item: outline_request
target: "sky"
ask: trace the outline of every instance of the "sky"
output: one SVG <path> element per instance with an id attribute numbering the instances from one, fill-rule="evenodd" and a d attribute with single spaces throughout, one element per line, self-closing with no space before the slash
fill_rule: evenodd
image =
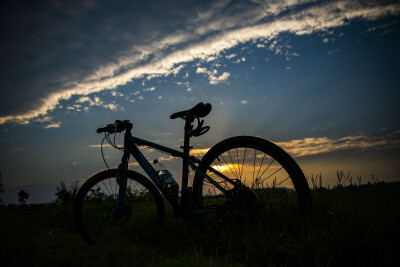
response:
<path id="1" fill-rule="evenodd" d="M 195 155 L 199 155 L 223 139 L 238 135 L 252 135 L 262 137 L 279 145 L 295 158 L 308 178 L 321 173 L 324 185 L 336 185 L 336 170 L 342 170 L 355 178 L 361 176 L 363 184 L 376 179 L 387 182 L 400 180 L 400 62 L 400 3 L 396 1 L 323 1 L 301 0 L 272 1 L 268 0 L 238 1 L 25 1 L 1 1 L 0 8 L 0 91 L 0 170 L 8 201 L 12 203 L 19 188 L 43 193 L 31 193 L 31 202 L 47 201 L 54 192 L 49 189 L 63 181 L 68 184 L 76 180 L 82 181 L 105 167 L 99 148 L 102 137 L 94 131 L 118 119 L 129 119 L 134 123 L 133 135 L 167 146 L 179 149 L 183 138 L 183 120 L 169 120 L 170 113 L 190 108 L 199 102 L 210 102 L 214 108 L 204 122 L 212 128 L 207 134 L 192 140 Z M 162 159 L 180 182 L 180 161 L 144 148 L 148 160 Z M 106 159 L 110 166 L 116 166 L 122 155 L 110 147 L 105 147 Z"/>

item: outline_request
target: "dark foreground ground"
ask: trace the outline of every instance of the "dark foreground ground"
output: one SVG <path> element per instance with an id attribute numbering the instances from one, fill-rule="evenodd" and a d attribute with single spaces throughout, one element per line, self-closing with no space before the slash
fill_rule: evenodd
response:
<path id="1" fill-rule="evenodd" d="M 81 240 L 74 227 L 72 217 L 72 206 L 59 206 L 55 205 L 5 208 L 0 209 L 0 266 L 195 266 L 380 266 L 400 266 L 400 183 L 379 183 L 374 185 L 343 187 L 329 190 L 322 188 L 313 190 L 314 214 L 311 224 L 307 227 L 299 223 L 297 218 L 291 217 L 290 212 L 277 209 L 275 213 L 263 219 L 262 228 L 247 227 L 240 229 L 224 231 L 217 236 L 206 231 L 201 224 L 188 224 L 180 220 L 173 219 L 171 214 L 167 214 L 166 225 L 155 234 L 140 233 L 128 240 L 121 240 L 117 243 L 89 246 Z"/>

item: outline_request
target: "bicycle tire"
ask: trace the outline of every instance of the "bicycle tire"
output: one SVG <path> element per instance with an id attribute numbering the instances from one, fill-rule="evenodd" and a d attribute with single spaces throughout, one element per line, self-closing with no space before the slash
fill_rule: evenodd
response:
<path id="1" fill-rule="evenodd" d="M 127 179 L 126 214 L 121 218 L 116 218 L 115 214 L 118 198 L 118 184 L 116 181 L 117 169 L 109 169 L 98 173 L 89 178 L 81 187 L 76 196 L 73 210 L 74 222 L 77 230 L 85 242 L 89 244 L 98 243 L 106 243 L 121 238 L 128 237 L 144 230 L 151 230 L 152 224 L 156 227 L 163 222 L 165 215 L 164 201 L 157 187 L 148 179 L 144 176 L 136 172 L 129 170 L 127 172 Z"/>
<path id="2" fill-rule="evenodd" d="M 236 211 L 235 216 L 232 216 L 228 219 L 244 219 L 240 217 L 247 216 L 254 219 L 254 215 L 259 213 L 260 208 L 269 208 L 275 204 L 282 205 L 282 202 L 299 202 L 296 208 L 300 216 L 305 219 L 310 218 L 312 210 L 312 203 L 310 191 L 307 181 L 301 169 L 292 157 L 281 148 L 269 141 L 257 137 L 247 136 L 238 136 L 223 140 L 211 148 L 203 157 L 199 165 L 199 170 L 208 175 L 216 181 L 227 190 L 238 195 L 237 202 L 232 204 Z M 220 190 L 207 181 L 198 171 L 195 175 L 193 183 L 193 191 L 194 201 L 199 209 L 205 209 L 210 206 L 215 207 L 227 205 L 233 201 L 222 194 Z M 249 189 L 241 189 L 226 182 L 213 172 L 207 171 L 210 166 L 222 173 L 229 178 L 239 180 Z M 203 222 L 211 229 L 218 227 L 216 221 L 222 219 L 213 213 L 207 213 L 202 215 Z M 260 182 L 263 175 L 270 168 L 272 174 L 267 174 L 268 179 L 274 176 L 275 182 L 269 180 L 266 185 L 264 181 Z M 254 168 L 250 164 L 249 166 L 248 161 L 254 161 Z M 256 162 L 262 162 L 259 167 L 255 168 Z M 246 155 L 249 150 L 254 150 L 254 153 Z M 281 178 L 281 187 L 277 186 Z M 276 199 L 279 195 L 281 193 L 281 199 Z M 291 182 L 292 188 L 287 187 Z M 252 177 L 251 183 L 247 180 Z M 262 167 L 264 161 L 266 166 Z M 278 171 L 279 165 L 282 166 Z M 258 177 L 261 172 L 263 174 Z"/>

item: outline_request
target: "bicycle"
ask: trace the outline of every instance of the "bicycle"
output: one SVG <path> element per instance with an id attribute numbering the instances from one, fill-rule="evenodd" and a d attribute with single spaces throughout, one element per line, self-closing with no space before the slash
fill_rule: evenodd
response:
<path id="1" fill-rule="evenodd" d="M 76 195 L 73 212 L 75 225 L 82 238 L 88 243 L 99 243 L 135 232 L 157 227 L 163 223 L 165 215 L 164 196 L 173 208 L 174 217 L 186 219 L 200 218 L 210 230 L 216 230 L 228 223 L 252 220 L 269 207 L 273 207 L 278 201 L 295 205 L 301 218 L 309 218 L 312 208 L 310 190 L 304 174 L 292 157 L 279 147 L 271 142 L 257 137 L 239 136 L 226 139 L 213 146 L 201 159 L 190 155 L 190 138 L 200 136 L 208 132 L 210 126 L 203 126 L 205 120 L 200 120 L 210 113 L 212 105 L 201 102 L 192 108 L 172 114 L 171 119 L 182 118 L 185 122 L 183 151 L 173 149 L 133 136 L 132 132 L 133 124 L 128 120 L 118 121 L 103 128 L 97 129 L 97 133 L 106 133 L 104 138 L 113 146 L 123 151 L 123 156 L 118 168 L 105 170 L 94 175 L 83 184 Z M 170 175 L 167 171 L 156 171 L 139 149 L 138 146 L 146 146 L 183 159 L 181 189 L 177 183 L 165 182 L 165 174 Z M 116 146 L 108 136 L 125 131 L 123 148 Z M 130 156 L 134 158 L 148 177 L 127 168 Z M 195 172 L 192 187 L 188 186 L 189 167 Z"/>

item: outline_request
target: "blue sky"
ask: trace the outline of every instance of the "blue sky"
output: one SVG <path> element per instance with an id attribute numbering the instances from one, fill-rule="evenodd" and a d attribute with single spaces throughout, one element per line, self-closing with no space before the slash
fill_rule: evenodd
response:
<path id="1" fill-rule="evenodd" d="M 111 4 L 98 1 L 16 1 L 1 3 L 0 90 L 0 169 L 6 189 L 16 186 L 54 184 L 84 179 L 104 167 L 98 146 L 102 138 L 94 130 L 118 119 L 130 119 L 134 124 L 134 135 L 172 147 L 181 146 L 183 122 L 169 119 L 170 113 L 189 108 L 200 101 L 212 103 L 213 109 L 205 122 L 212 127 L 209 133 L 192 141 L 197 149 L 206 149 L 225 138 L 237 135 L 256 135 L 275 142 L 287 150 L 299 163 L 306 175 L 321 173 L 326 184 L 335 185 L 336 170 L 340 169 L 369 181 L 372 174 L 385 181 L 400 180 L 400 158 L 399 61 L 399 20 L 400 4 L 394 1 L 115 1 Z M 148 159 L 162 157 L 179 178 L 179 163 L 147 150 Z M 120 158 L 119 153 L 106 147 L 109 162 L 114 167 Z"/>

